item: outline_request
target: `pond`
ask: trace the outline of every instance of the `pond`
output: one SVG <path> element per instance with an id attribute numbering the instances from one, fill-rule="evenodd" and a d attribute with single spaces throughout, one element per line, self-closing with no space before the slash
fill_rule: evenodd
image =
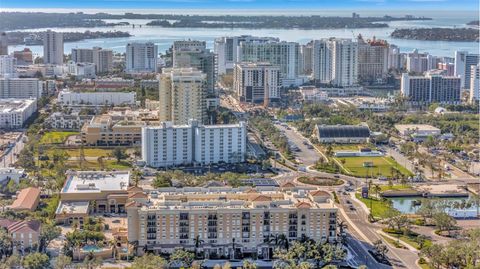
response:
<path id="1" fill-rule="evenodd" d="M 417 201 L 421 202 L 424 198 L 418 197 L 399 197 L 397 198 L 389 198 L 390 201 L 392 201 L 392 206 L 396 209 L 400 211 L 402 213 L 411 214 L 415 214 L 418 209 L 420 208 L 420 204 L 418 203 L 414 203 Z M 463 198 L 428 198 L 437 201 L 442 201 L 447 202 L 452 204 L 456 202 L 468 201 L 467 197 Z M 475 207 L 473 206 L 469 207 L 465 209 L 472 209 Z"/>

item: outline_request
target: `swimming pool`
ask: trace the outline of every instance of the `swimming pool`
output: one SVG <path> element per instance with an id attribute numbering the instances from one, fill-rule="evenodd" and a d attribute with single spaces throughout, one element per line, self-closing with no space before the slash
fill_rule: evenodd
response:
<path id="1" fill-rule="evenodd" d="M 82 250 L 86 252 L 101 252 L 102 250 L 102 249 L 95 245 L 87 245 L 83 247 L 82 246 Z"/>

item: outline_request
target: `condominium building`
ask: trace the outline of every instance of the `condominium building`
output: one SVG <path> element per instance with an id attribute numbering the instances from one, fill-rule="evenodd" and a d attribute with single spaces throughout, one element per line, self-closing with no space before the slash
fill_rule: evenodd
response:
<path id="1" fill-rule="evenodd" d="M 127 200 L 130 180 L 130 171 L 67 171 L 67 178 L 63 187 L 60 192 L 60 202 L 55 213 L 56 215 L 55 220 L 59 223 L 67 225 L 77 222 L 81 227 L 85 218 L 91 213 L 126 213 L 125 206 Z"/>
<path id="2" fill-rule="evenodd" d="M 13 52 L 13 56 L 17 61 L 17 65 L 29 65 L 33 64 L 33 58 L 32 51 L 28 48 L 24 48 L 23 50 L 19 51 L 15 51 Z"/>
<path id="3" fill-rule="evenodd" d="M 391 69 L 400 70 L 404 68 L 404 61 L 403 63 L 404 58 L 402 53 L 401 52 L 399 47 L 395 45 L 391 44 L 390 45 L 388 49 L 388 60 L 387 69 Z"/>
<path id="4" fill-rule="evenodd" d="M 470 83 L 470 89 L 469 100 L 472 104 L 479 101 L 480 99 L 480 63 L 474 66 L 471 66 Z"/>
<path id="5" fill-rule="evenodd" d="M 31 115 L 37 111 L 37 103 L 36 99 L 0 99 L 0 129 L 17 129 L 22 128 Z"/>
<path id="6" fill-rule="evenodd" d="M 35 98 L 40 98 L 42 94 L 43 87 L 43 83 L 37 78 L 0 78 L 0 98 L 18 98 L 22 99 Z"/>
<path id="7" fill-rule="evenodd" d="M 217 74 L 221 75 L 232 72 L 234 68 L 234 64 L 241 62 L 238 51 L 241 42 L 256 42 L 260 43 L 273 42 L 279 42 L 279 38 L 265 37 L 258 37 L 247 35 L 238 36 L 226 37 L 217 38 L 214 43 L 214 52 L 217 57 L 216 61 L 217 69 Z"/>
<path id="8" fill-rule="evenodd" d="M 388 62 L 389 44 L 384 40 L 375 39 L 375 37 L 371 40 L 364 40 L 360 34 L 358 40 L 358 76 L 360 80 L 373 82 L 385 80 L 388 70 Z"/>
<path id="9" fill-rule="evenodd" d="M 281 76 L 280 66 L 275 66 L 269 63 L 259 63 L 239 63 L 235 65 L 233 82 L 234 84 L 234 89 L 241 102 L 254 103 L 262 103 L 268 106 L 269 102 L 280 98 L 280 88 L 281 84 L 280 80 Z"/>
<path id="10" fill-rule="evenodd" d="M 5 32 L 1 32 L 3 33 L 0 33 L 0 55 L 8 55 L 8 38 L 6 33 Z"/>
<path id="11" fill-rule="evenodd" d="M 154 43 L 148 42 L 146 43 L 131 43 L 127 44 L 126 49 L 126 72 L 131 73 L 140 73 L 155 72 L 157 67 L 158 47 Z"/>
<path id="12" fill-rule="evenodd" d="M 402 74 L 401 83 L 401 91 L 402 95 L 408 98 L 409 102 L 417 105 L 428 104 L 434 102 L 446 104 L 457 104 L 460 102 L 461 88 L 461 81 L 460 77 L 452 77 L 446 76 L 432 72 L 427 72 L 427 74 L 423 76 L 411 76 L 406 73 Z"/>
<path id="13" fill-rule="evenodd" d="M 13 56 L 5 55 L 0 55 L 0 77 L 15 77 L 16 75 L 16 69 L 15 67 L 17 62 L 15 58 Z"/>
<path id="14" fill-rule="evenodd" d="M 313 78 L 317 81 L 323 83 L 330 83 L 334 85 L 343 87 L 350 86 L 357 84 L 358 72 L 358 44 L 349 39 L 344 39 L 330 38 L 332 39 L 313 40 L 313 58 L 312 62 L 313 74 Z"/>
<path id="15" fill-rule="evenodd" d="M 167 68 L 162 70 L 162 74 L 158 75 L 159 82 L 159 98 L 160 104 L 159 111 L 160 121 L 171 121 L 175 124 L 187 124 L 191 118 L 203 123 L 207 123 L 207 106 L 206 102 L 207 92 L 207 75 L 200 71 L 193 68 Z"/>
<path id="16" fill-rule="evenodd" d="M 221 162 L 232 163 L 243 162 L 246 149 L 246 125 L 242 122 L 238 124 L 226 125 L 201 125 L 196 121 L 192 120 L 186 125 L 174 125 L 170 122 L 163 122 L 158 126 L 147 126 L 142 129 L 142 157 L 146 164 L 153 167 L 163 167 L 196 164 L 201 164 L 201 165 Z"/>
<path id="17" fill-rule="evenodd" d="M 474 66 L 480 64 L 480 54 L 475 54 L 469 53 L 465 51 L 455 51 L 455 58 L 454 63 L 455 67 L 454 74 L 455 76 L 459 76 L 461 79 L 461 85 L 462 89 L 469 89 L 470 85 L 471 71 L 471 66 Z"/>
<path id="18" fill-rule="evenodd" d="M 83 145 L 104 146 L 124 146 L 139 145 L 141 142 L 141 132 L 142 128 L 146 123 L 141 121 L 121 120 L 114 120 L 112 116 L 108 115 L 100 115 L 92 118 L 89 122 L 85 123 L 81 129 L 81 137 Z"/>
<path id="19" fill-rule="evenodd" d="M 99 47 L 94 47 L 90 49 L 88 48 L 73 48 L 71 55 L 71 60 L 77 63 L 91 63 L 95 64 L 95 69 L 97 73 L 101 73 L 110 72 L 113 68 L 113 51 L 109 49 L 103 49 Z"/>
<path id="20" fill-rule="evenodd" d="M 206 75 L 206 85 L 208 93 L 212 95 L 214 94 L 214 90 L 216 78 L 215 65 L 215 54 L 206 48 L 206 41 L 175 41 L 173 45 L 173 68 L 194 68 L 202 72 Z"/>
<path id="21" fill-rule="evenodd" d="M 133 88 L 135 85 L 135 81 L 132 79 L 125 79 L 113 77 L 114 78 L 98 78 L 94 80 L 94 86 L 96 91 L 120 91 Z"/>
<path id="22" fill-rule="evenodd" d="M 412 53 L 408 53 L 406 57 L 406 68 L 408 72 L 423 73 L 430 70 L 435 69 L 436 69 L 438 60 L 436 57 L 431 55 L 427 53 L 419 53 L 417 49 L 415 49 Z"/>
<path id="23" fill-rule="evenodd" d="M 96 69 L 95 64 L 92 63 L 80 62 L 69 61 L 67 64 L 67 73 L 71 75 L 76 77 L 76 79 L 81 79 L 85 78 L 92 79 L 96 77 Z"/>
<path id="24" fill-rule="evenodd" d="M 239 51 L 239 62 L 265 62 L 280 67 L 281 80 L 282 86 L 289 86 L 296 83 L 299 74 L 300 66 L 300 51 L 299 44 L 295 42 L 284 42 L 286 41 L 278 42 L 259 42 L 256 41 L 252 42 L 240 42 Z"/>
<path id="25" fill-rule="evenodd" d="M 73 92 L 66 90 L 62 90 L 58 95 L 57 99 L 57 103 L 63 106 L 99 106 L 112 105 L 116 106 L 125 105 L 136 105 L 136 92 Z"/>
<path id="26" fill-rule="evenodd" d="M 310 42 L 304 45 L 300 45 L 300 74 L 309 76 L 312 74 L 313 68 L 313 41 Z"/>
<path id="27" fill-rule="evenodd" d="M 441 62 L 437 64 L 437 68 L 440 70 L 441 70 L 445 71 L 445 75 L 450 76 L 455 76 L 455 64 L 450 62 Z"/>
<path id="28" fill-rule="evenodd" d="M 68 114 L 61 112 L 53 112 L 46 120 L 46 124 L 49 128 L 53 129 L 62 130 L 74 130 L 79 131 L 85 123 L 89 122 L 93 117 L 93 115 L 82 115 L 77 112 L 75 113 Z"/>
<path id="29" fill-rule="evenodd" d="M 204 242 L 197 250 L 203 251 L 207 257 L 222 257 L 231 259 L 238 257 L 238 253 L 254 255 L 264 259 L 272 258 L 273 251 L 276 246 L 264 242 L 274 236 L 283 235 L 291 242 L 307 237 L 319 242 L 332 242 L 336 240 L 337 217 L 337 208 L 328 192 L 307 187 L 306 188 L 294 187 L 285 189 L 273 187 L 258 187 L 254 188 L 246 187 L 235 188 L 227 187 L 214 187 L 210 188 L 160 188 L 145 196 L 141 189 L 136 190 L 136 196 L 132 193 L 126 205 L 128 220 L 128 242 L 138 242 L 139 254 L 143 254 L 145 250 L 156 252 L 171 252 L 180 247 L 194 250 L 197 237 Z"/>
<path id="30" fill-rule="evenodd" d="M 48 30 L 44 33 L 43 40 L 43 62 L 46 64 L 50 64 L 59 65 L 63 64 L 64 48 L 63 33 L 51 31 L 52 30 Z"/>

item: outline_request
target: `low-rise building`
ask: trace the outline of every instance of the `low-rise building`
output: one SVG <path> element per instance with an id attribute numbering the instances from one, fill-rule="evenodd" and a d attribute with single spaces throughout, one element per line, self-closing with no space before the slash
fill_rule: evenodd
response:
<path id="1" fill-rule="evenodd" d="M 17 196 L 10 208 L 11 209 L 15 211 L 34 211 L 38 206 L 40 199 L 40 190 L 39 188 L 31 187 L 27 187 L 29 188 L 22 189 Z"/>
<path id="2" fill-rule="evenodd" d="M 96 77 L 95 66 L 95 64 L 91 63 L 78 63 L 71 61 L 67 63 L 68 73 L 69 74 L 76 77 L 78 79 L 89 78 L 91 79 Z"/>
<path id="3" fill-rule="evenodd" d="M 316 86 L 302 86 L 304 87 L 300 87 L 300 92 L 302 96 L 303 101 L 316 103 L 317 102 L 324 102 L 328 100 L 328 94 L 327 92 L 315 87 Z"/>
<path id="4" fill-rule="evenodd" d="M 22 128 L 27 120 L 37 111 L 37 103 L 36 99 L 13 99 L 0 99 L 0 128 L 7 129 L 15 129 Z"/>
<path id="5" fill-rule="evenodd" d="M 37 220 L 24 220 L 18 221 L 7 219 L 0 219 L 0 228 L 4 228 L 12 238 L 14 250 L 27 250 L 39 245 L 39 242 L 41 226 L 41 222 Z"/>
<path id="6" fill-rule="evenodd" d="M 126 171 L 105 172 L 95 171 L 68 171 L 65 183 L 60 193 L 60 202 L 56 211 L 56 219 L 58 223 L 70 224 L 76 221 L 81 225 L 90 212 L 99 213 L 125 213 L 125 206 L 128 196 L 128 189 L 130 177 L 130 172 Z"/>
<path id="7" fill-rule="evenodd" d="M 38 78 L 0 78 L 0 98 L 17 98 L 21 99 L 30 98 L 39 98 L 42 96 L 42 92 L 43 88 L 42 83 Z"/>
<path id="8" fill-rule="evenodd" d="M 93 115 L 81 115 L 80 113 L 76 112 L 68 114 L 61 112 L 54 112 L 47 118 L 46 122 L 47 126 L 52 129 L 63 130 L 80 130 L 85 123 L 90 121 L 93 117 Z"/>
<path id="9" fill-rule="evenodd" d="M 236 253 L 250 254 L 265 259 L 271 258 L 271 254 L 275 246 L 264 242 L 273 236 L 284 235 L 290 242 L 306 237 L 310 238 L 318 242 L 336 241 L 337 214 L 337 208 L 334 204 L 329 193 L 315 188 L 290 188 L 286 191 L 275 187 L 259 187 L 255 188 L 245 187 L 236 188 L 226 187 L 218 187 L 204 188 L 161 188 L 153 191 L 147 196 L 139 190 L 136 196 L 131 194 L 126 206 L 128 218 L 128 242 L 138 242 L 138 248 L 139 254 L 149 251 L 158 252 L 171 252 L 177 248 L 194 249 L 196 237 L 204 242 L 198 250 L 203 251 L 207 257 L 215 257 L 234 258 Z"/>
<path id="10" fill-rule="evenodd" d="M 405 139 L 409 139 L 413 138 L 415 140 L 421 140 L 425 139 L 429 136 L 437 137 L 437 136 L 441 135 L 441 131 L 440 129 L 430 125 L 422 124 L 396 124 L 395 127 L 401 136 Z"/>
<path id="11" fill-rule="evenodd" d="M 126 146 L 141 144 L 141 133 L 142 128 L 145 124 L 145 122 L 124 120 L 115 121 L 112 116 L 108 115 L 93 116 L 93 118 L 81 128 L 81 137 L 83 145 L 110 146 Z"/>
<path id="12" fill-rule="evenodd" d="M 122 106 L 120 105 L 135 106 L 136 104 L 136 92 L 73 92 L 66 90 L 62 90 L 58 95 L 57 101 L 59 105 L 66 106 L 94 106 L 92 107 L 101 106 Z"/>
<path id="13" fill-rule="evenodd" d="M 12 180 L 16 183 L 18 184 L 20 179 L 24 177 L 25 175 L 25 171 L 22 169 L 18 169 L 10 167 L 6 167 L 4 168 L 0 168 L 0 184 L 6 184 L 7 181 Z"/>
<path id="14" fill-rule="evenodd" d="M 96 91 L 116 91 L 128 89 L 132 89 L 134 87 L 134 83 L 135 83 L 133 79 L 111 78 L 104 78 L 100 79 L 95 79 L 94 83 L 95 85 L 94 86 Z"/>
<path id="15" fill-rule="evenodd" d="M 315 128 L 315 132 L 316 136 L 320 143 L 365 143 L 369 141 L 370 134 L 370 130 L 368 126 L 364 125 L 317 125 Z"/>

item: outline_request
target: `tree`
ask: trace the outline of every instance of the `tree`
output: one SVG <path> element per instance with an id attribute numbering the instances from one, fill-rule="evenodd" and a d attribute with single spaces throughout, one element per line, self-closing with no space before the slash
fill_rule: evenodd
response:
<path id="1" fill-rule="evenodd" d="M 388 252 L 388 247 L 381 241 L 383 240 L 376 240 L 373 245 L 374 249 L 381 257 L 385 258 L 386 253 Z"/>
<path id="2" fill-rule="evenodd" d="M 13 242 L 12 238 L 8 232 L 7 231 L 7 230 L 0 227 L 0 257 L 5 256 L 9 256 L 11 253 L 13 246 Z"/>
<path id="3" fill-rule="evenodd" d="M 128 155 L 125 150 L 125 149 L 118 147 L 117 147 L 112 151 L 111 156 L 114 157 L 116 159 L 117 163 L 121 163 L 120 162 L 128 157 Z"/>
<path id="4" fill-rule="evenodd" d="M 36 252 L 28 254 L 24 257 L 23 262 L 23 267 L 26 269 L 44 269 L 49 268 L 49 259 L 48 255 Z"/>
<path id="5" fill-rule="evenodd" d="M 137 169 L 133 169 L 132 174 L 134 185 L 136 187 L 138 187 L 139 182 L 142 176 L 142 172 L 141 171 Z"/>
<path id="6" fill-rule="evenodd" d="M 54 269 L 65 269 L 69 267 L 67 266 L 70 266 L 72 262 L 72 259 L 68 256 L 63 255 L 59 255 L 55 260 L 54 267 Z"/>
<path id="7" fill-rule="evenodd" d="M 183 249 L 176 249 L 170 256 L 170 262 L 176 264 L 174 265 L 179 265 L 185 267 L 190 267 L 192 264 L 195 258 L 195 254 L 191 252 L 187 251 Z"/>
<path id="8" fill-rule="evenodd" d="M 22 264 L 21 257 L 17 254 L 15 254 L 10 256 L 2 263 L 0 263 L 0 269 L 9 269 L 13 268 L 18 267 Z"/>
<path id="9" fill-rule="evenodd" d="M 377 184 L 373 184 L 373 187 L 372 188 L 375 193 L 377 198 L 379 198 L 379 192 L 381 191 L 381 187 Z"/>
<path id="10" fill-rule="evenodd" d="M 167 187 L 171 187 L 172 185 L 172 181 L 171 179 L 167 174 L 163 173 L 157 173 L 155 178 L 152 183 L 152 186 L 155 188 Z"/>
<path id="11" fill-rule="evenodd" d="M 450 233 L 450 231 L 454 228 L 456 224 L 456 220 L 445 212 L 439 212 L 441 213 L 436 213 L 433 215 L 433 219 L 438 229 L 442 231 L 448 231 L 449 235 Z"/>
<path id="12" fill-rule="evenodd" d="M 141 257 L 136 257 L 132 264 L 131 269 L 163 269 L 167 267 L 167 261 L 163 258 L 159 256 L 152 254 L 147 254 Z"/>
<path id="13" fill-rule="evenodd" d="M 40 237 L 40 250 L 43 251 L 45 250 L 52 240 L 60 236 L 61 234 L 61 228 L 54 225 L 55 224 L 46 223 L 48 224 L 44 224 L 41 226 Z"/>
<path id="14" fill-rule="evenodd" d="M 257 269 L 257 267 L 256 263 L 252 262 L 248 260 L 244 260 L 243 263 L 243 264 L 242 268 L 245 269 Z"/>
<path id="15" fill-rule="evenodd" d="M 200 237 L 198 234 L 194 239 L 194 251 L 195 257 L 198 257 L 198 248 L 200 248 L 200 247 L 204 242 L 204 240 L 200 239 Z"/>

